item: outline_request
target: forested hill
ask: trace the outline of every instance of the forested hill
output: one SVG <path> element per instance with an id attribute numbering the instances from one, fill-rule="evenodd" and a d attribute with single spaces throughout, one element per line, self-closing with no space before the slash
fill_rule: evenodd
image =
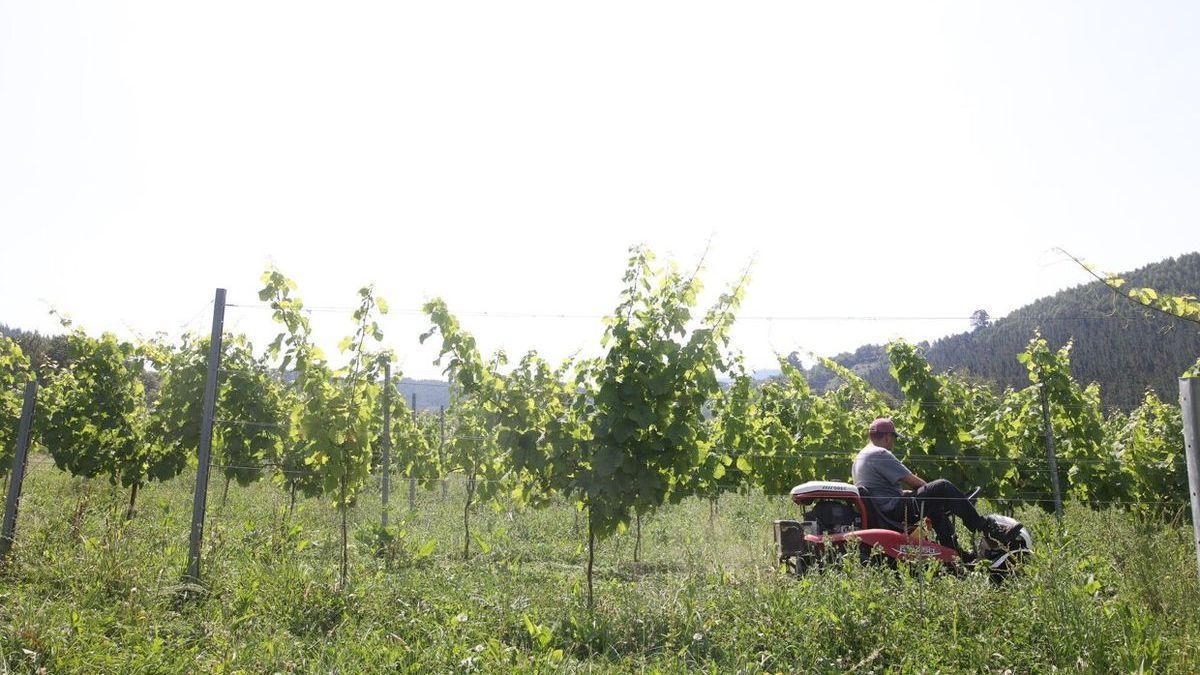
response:
<path id="1" fill-rule="evenodd" d="M 999 387 L 1028 385 L 1026 369 L 1016 358 L 1038 328 L 1055 348 L 1073 339 L 1072 364 L 1076 379 L 1083 383 L 1098 382 L 1105 405 L 1128 407 L 1138 404 L 1147 388 L 1153 388 L 1166 401 L 1177 398 L 1177 378 L 1200 358 L 1200 326 L 1146 310 L 1117 296 L 1107 286 L 1097 281 L 1042 298 L 974 331 L 945 337 L 928 346 L 926 355 L 937 371 L 959 370 L 996 383 Z M 1143 286 L 1174 294 L 1200 295 L 1200 253 L 1192 253 L 1168 259 L 1122 274 L 1129 287 Z M 869 345 L 834 359 L 852 368 L 883 391 L 898 395 L 897 385 L 889 374 L 886 354 L 881 346 Z M 825 387 L 832 379 L 825 369 L 818 367 L 809 372 L 814 386 Z"/>

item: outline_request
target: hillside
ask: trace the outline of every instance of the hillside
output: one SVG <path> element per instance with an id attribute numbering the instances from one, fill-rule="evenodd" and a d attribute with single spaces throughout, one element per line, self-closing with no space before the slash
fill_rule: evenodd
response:
<path id="1" fill-rule="evenodd" d="M 975 331 L 947 336 L 927 346 L 927 358 L 938 371 L 957 370 L 1006 386 L 1020 387 L 1028 383 L 1025 367 L 1015 359 L 1038 328 L 1055 348 L 1073 339 L 1072 362 L 1076 378 L 1083 382 L 1098 382 L 1106 405 L 1129 407 L 1136 405 L 1147 388 L 1151 388 L 1170 401 L 1177 396 L 1177 377 L 1200 357 L 1200 331 L 1195 324 L 1151 313 L 1120 298 L 1099 281 L 1065 290 L 1035 301 Z M 1148 286 L 1167 293 L 1200 295 L 1200 252 L 1174 257 L 1122 274 L 1130 286 Z M 868 344 L 852 353 L 839 354 L 835 360 L 854 370 L 881 390 L 896 396 L 899 390 L 888 372 L 887 358 L 882 346 Z M 814 386 L 822 389 L 834 384 L 831 374 L 819 366 L 807 371 Z"/>

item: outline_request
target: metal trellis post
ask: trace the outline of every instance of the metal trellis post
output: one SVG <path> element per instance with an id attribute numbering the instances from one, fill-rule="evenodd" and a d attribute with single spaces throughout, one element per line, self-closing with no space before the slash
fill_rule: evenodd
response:
<path id="1" fill-rule="evenodd" d="M 438 453 L 439 472 L 442 476 L 441 485 L 441 495 L 443 500 L 447 498 L 448 485 L 445 473 L 445 454 L 444 450 L 445 442 L 445 405 L 439 407 L 439 425 L 440 431 Z"/>
<path id="2" fill-rule="evenodd" d="M 1198 567 L 1200 571 L 1200 378 L 1181 378 L 1179 381 L 1187 471 L 1188 477 L 1191 509 Z"/>
<path id="3" fill-rule="evenodd" d="M 204 394 L 198 453 L 198 466 L 193 505 L 193 513 L 190 537 L 187 577 L 193 581 L 200 581 L 200 562 L 210 465 L 212 437 L 223 334 L 223 326 L 226 298 L 226 289 L 218 288 L 215 293 L 212 328 Z"/>
<path id="4" fill-rule="evenodd" d="M 408 498 L 410 511 L 415 510 L 416 488 L 416 479 L 410 468 L 409 487 L 409 493 Z M 411 394 L 412 408 L 412 421 L 415 428 L 417 421 L 417 395 L 415 391 Z M 413 463 L 410 459 L 409 466 L 412 467 Z M 412 451 L 410 448 L 410 457 L 411 459 Z"/>
<path id="5" fill-rule="evenodd" d="M 383 454 L 382 465 L 382 513 L 381 520 L 383 528 L 388 528 L 390 483 L 390 451 L 391 447 L 390 422 L 391 370 L 389 361 L 384 364 L 383 423 L 382 450 Z"/>
<path id="6" fill-rule="evenodd" d="M 17 443 L 8 488 L 2 528 L 0 532 L 0 559 L 7 557 L 14 542 L 16 521 L 23 481 L 25 473 L 38 385 L 35 378 L 27 383 L 24 392 L 24 401 L 18 429 Z"/>
<path id="7" fill-rule="evenodd" d="M 1052 424 L 1050 419 L 1048 398 L 1046 394 L 1044 382 L 1039 385 L 1043 425 L 1054 500 L 1056 518 L 1061 526 L 1063 515 L 1061 489 L 1057 467 L 1055 444 Z"/>

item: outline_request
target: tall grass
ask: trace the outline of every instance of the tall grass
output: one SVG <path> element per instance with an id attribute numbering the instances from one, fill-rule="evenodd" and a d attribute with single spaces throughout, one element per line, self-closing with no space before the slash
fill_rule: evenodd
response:
<path id="1" fill-rule="evenodd" d="M 1187 522 L 1169 524 L 1123 512 L 1069 507 L 1063 527 L 1036 510 L 1016 514 L 1032 527 L 1038 549 L 1023 575 L 998 588 L 982 576 L 953 576 L 919 564 L 891 570 L 846 561 L 800 579 L 781 574 L 772 561 L 770 520 L 796 515 L 795 506 L 759 495 L 726 495 L 711 526 L 707 501 L 689 500 L 644 519 L 641 561 L 634 564 L 632 532 L 601 544 L 597 560 L 597 609 L 586 610 L 582 571 L 586 535 L 565 503 L 538 510 L 478 509 L 470 560 L 461 560 L 463 485 L 454 483 L 445 501 L 437 489 L 419 492 L 415 511 L 392 505 L 393 530 L 380 531 L 378 495 L 367 495 L 352 513 L 351 585 L 344 593 L 337 589 L 338 523 L 336 510 L 316 500 L 302 501 L 291 515 L 284 492 L 266 482 L 231 491 L 225 508 L 211 495 L 201 589 L 182 583 L 190 515 L 190 480 L 147 486 L 135 519 L 124 522 L 124 493 L 105 484 L 72 480 L 48 466 L 34 465 L 26 485 L 14 561 L 0 577 L 0 672 L 301 672 L 590 671 L 831 672 L 938 671 L 961 672 L 1127 671 L 1200 672 L 1200 590 Z"/>

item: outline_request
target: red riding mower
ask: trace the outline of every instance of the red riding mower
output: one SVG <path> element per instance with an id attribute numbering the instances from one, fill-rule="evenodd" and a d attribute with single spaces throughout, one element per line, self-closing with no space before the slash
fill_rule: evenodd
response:
<path id="1" fill-rule="evenodd" d="M 794 487 L 790 493 L 793 503 L 809 509 L 803 513 L 803 521 L 774 520 L 774 533 L 779 559 L 792 573 L 800 575 L 834 557 L 857 551 L 863 563 L 871 561 L 873 552 L 880 556 L 880 560 L 894 566 L 898 560 L 910 561 L 936 559 L 955 571 L 963 570 L 965 563 L 954 549 L 942 546 L 926 535 L 927 518 L 917 525 L 907 525 L 892 520 L 880 512 L 866 489 L 842 482 L 810 481 Z M 986 536 L 980 536 L 970 557 L 975 565 L 985 567 L 995 581 L 1011 574 L 1032 548 L 1032 539 L 1027 529 L 1022 528 L 1015 544 L 1005 546 Z M 1004 515 L 988 515 L 984 517 L 1006 527 L 1017 522 Z M 979 492 L 978 488 L 967 496 L 973 503 Z"/>

